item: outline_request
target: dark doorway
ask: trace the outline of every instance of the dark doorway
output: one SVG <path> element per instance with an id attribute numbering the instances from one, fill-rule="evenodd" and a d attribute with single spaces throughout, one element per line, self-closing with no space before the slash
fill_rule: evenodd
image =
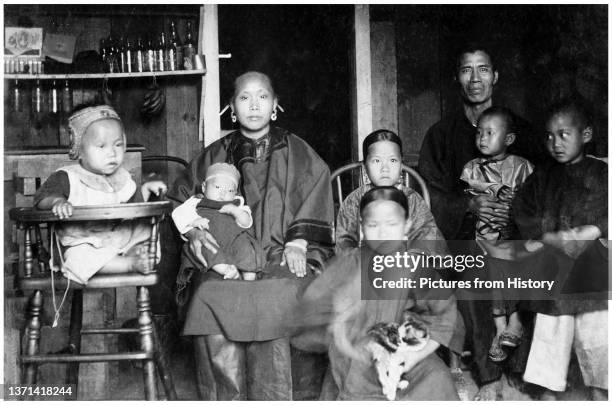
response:
<path id="1" fill-rule="evenodd" d="M 232 52 L 232 59 L 220 60 L 221 105 L 225 105 L 231 96 L 233 79 L 247 70 L 257 70 L 270 75 L 280 102 L 285 112 L 280 114 L 277 124 L 306 140 L 328 164 L 332 170 L 348 162 L 351 158 L 349 53 L 352 33 L 352 18 L 353 6 L 307 5 L 264 5 L 260 6 L 242 5 L 220 5 L 218 9 L 219 17 L 219 53 Z M 222 117 L 222 128 L 233 128 L 228 113 Z"/>

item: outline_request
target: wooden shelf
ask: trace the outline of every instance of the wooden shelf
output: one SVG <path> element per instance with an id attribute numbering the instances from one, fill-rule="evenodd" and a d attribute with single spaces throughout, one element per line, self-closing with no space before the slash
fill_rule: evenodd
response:
<path id="1" fill-rule="evenodd" d="M 4 79 L 33 80 L 55 80 L 78 79 L 106 79 L 131 78 L 148 77 L 177 76 L 206 75 L 206 69 L 201 70 L 183 70 L 175 71 L 153 72 L 114 73 L 86 73 L 64 74 L 4 74 Z"/>

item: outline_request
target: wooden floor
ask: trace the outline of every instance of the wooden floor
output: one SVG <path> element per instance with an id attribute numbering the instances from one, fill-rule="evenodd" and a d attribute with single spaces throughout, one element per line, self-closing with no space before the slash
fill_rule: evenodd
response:
<path id="1" fill-rule="evenodd" d="M 188 340 L 181 340 L 170 357 L 172 372 L 179 400 L 198 400 L 195 381 L 195 367 L 191 344 Z M 137 364 L 130 364 L 124 363 L 119 368 L 119 375 L 115 378 L 115 383 L 110 400 L 144 400 L 142 373 Z M 588 399 L 588 392 L 581 382 L 579 371 L 573 366 L 569 378 L 568 390 L 560 396 L 559 400 L 579 401 Z M 532 401 L 537 399 L 536 392 L 527 393 L 520 390 L 504 376 L 501 380 L 503 400 L 508 401 Z M 457 388 L 463 390 L 462 398 L 472 401 L 477 393 L 478 389 L 476 384 L 469 371 L 464 369 L 463 373 L 464 381 L 462 386 Z M 161 384 L 159 384 L 160 397 L 163 398 L 163 390 Z"/>

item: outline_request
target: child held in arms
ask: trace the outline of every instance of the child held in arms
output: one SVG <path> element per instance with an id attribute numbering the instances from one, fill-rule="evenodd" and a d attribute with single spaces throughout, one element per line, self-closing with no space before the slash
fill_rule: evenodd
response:
<path id="1" fill-rule="evenodd" d="M 503 107 L 491 107 L 484 111 L 479 119 L 475 143 L 482 156 L 470 161 L 465 165 L 460 178 L 471 187 L 466 192 L 476 195 L 490 195 L 498 199 L 500 203 L 510 205 L 518 189 L 533 171 L 533 165 L 524 158 L 508 153 L 507 149 L 516 141 L 515 117 L 512 111 Z M 505 269 L 510 269 L 508 261 L 514 258 L 512 244 L 500 243 L 496 241 L 516 239 L 516 226 L 511 222 L 504 227 L 485 217 L 479 217 L 476 223 L 475 238 L 479 245 L 489 254 L 487 262 L 490 279 L 501 280 L 510 275 Z M 517 302 L 494 291 L 492 314 L 496 328 L 496 333 L 490 346 L 488 356 L 492 361 L 501 362 L 507 359 L 509 353 L 503 349 L 517 347 L 522 342 L 523 328 L 519 315 Z"/>
<path id="2" fill-rule="evenodd" d="M 203 195 L 199 194 L 191 197 L 173 211 L 172 217 L 179 232 L 183 234 L 194 228 L 209 230 L 219 245 L 219 249 L 214 253 L 207 249 L 203 248 L 202 253 L 209 267 L 225 279 L 243 279 L 249 281 L 255 280 L 260 268 L 257 264 L 261 255 L 261 249 L 253 236 L 249 234 L 249 229 L 253 223 L 250 208 L 237 193 L 240 180 L 240 174 L 234 165 L 226 163 L 216 163 L 207 168 L 206 177 L 201 187 Z"/>

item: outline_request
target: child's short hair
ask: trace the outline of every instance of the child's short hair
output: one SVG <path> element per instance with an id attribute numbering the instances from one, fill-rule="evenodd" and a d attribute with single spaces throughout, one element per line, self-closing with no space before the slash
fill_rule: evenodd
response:
<path id="1" fill-rule="evenodd" d="M 478 121 L 479 122 L 485 118 L 491 117 L 495 116 L 501 118 L 504 122 L 506 129 L 507 133 L 516 133 L 516 117 L 514 113 L 509 108 L 498 106 L 493 106 L 483 111 Z"/>
<path id="2" fill-rule="evenodd" d="M 580 131 L 592 125 L 590 113 L 586 107 L 584 101 L 576 97 L 571 97 L 562 99 L 555 103 L 549 108 L 547 116 L 547 121 L 556 115 L 563 114 L 570 115 L 576 124 L 577 124 Z"/>
<path id="3" fill-rule="evenodd" d="M 74 160 L 78 159 L 83 136 L 91 124 L 98 121 L 108 119 L 117 121 L 123 126 L 121 119 L 115 110 L 110 105 L 94 105 L 83 105 L 75 108 L 73 112 L 68 119 L 68 129 L 70 137 L 70 146 L 69 157 Z M 125 139 L 125 133 L 123 135 Z"/>
<path id="4" fill-rule="evenodd" d="M 381 186 L 379 187 L 375 187 L 366 192 L 362 198 L 359 207 L 360 214 L 363 218 L 363 213 L 368 204 L 377 200 L 390 201 L 396 202 L 398 204 L 404 209 L 406 219 L 409 215 L 408 201 L 406 195 L 402 191 L 395 187 L 391 186 Z"/>
<path id="5" fill-rule="evenodd" d="M 363 158 L 364 162 L 367 159 L 369 147 L 373 144 L 380 141 L 389 141 L 394 143 L 398 145 L 400 151 L 400 155 L 402 155 L 402 142 L 398 135 L 391 131 L 384 129 L 379 129 L 369 134 L 364 140 L 362 146 L 363 154 Z"/>

